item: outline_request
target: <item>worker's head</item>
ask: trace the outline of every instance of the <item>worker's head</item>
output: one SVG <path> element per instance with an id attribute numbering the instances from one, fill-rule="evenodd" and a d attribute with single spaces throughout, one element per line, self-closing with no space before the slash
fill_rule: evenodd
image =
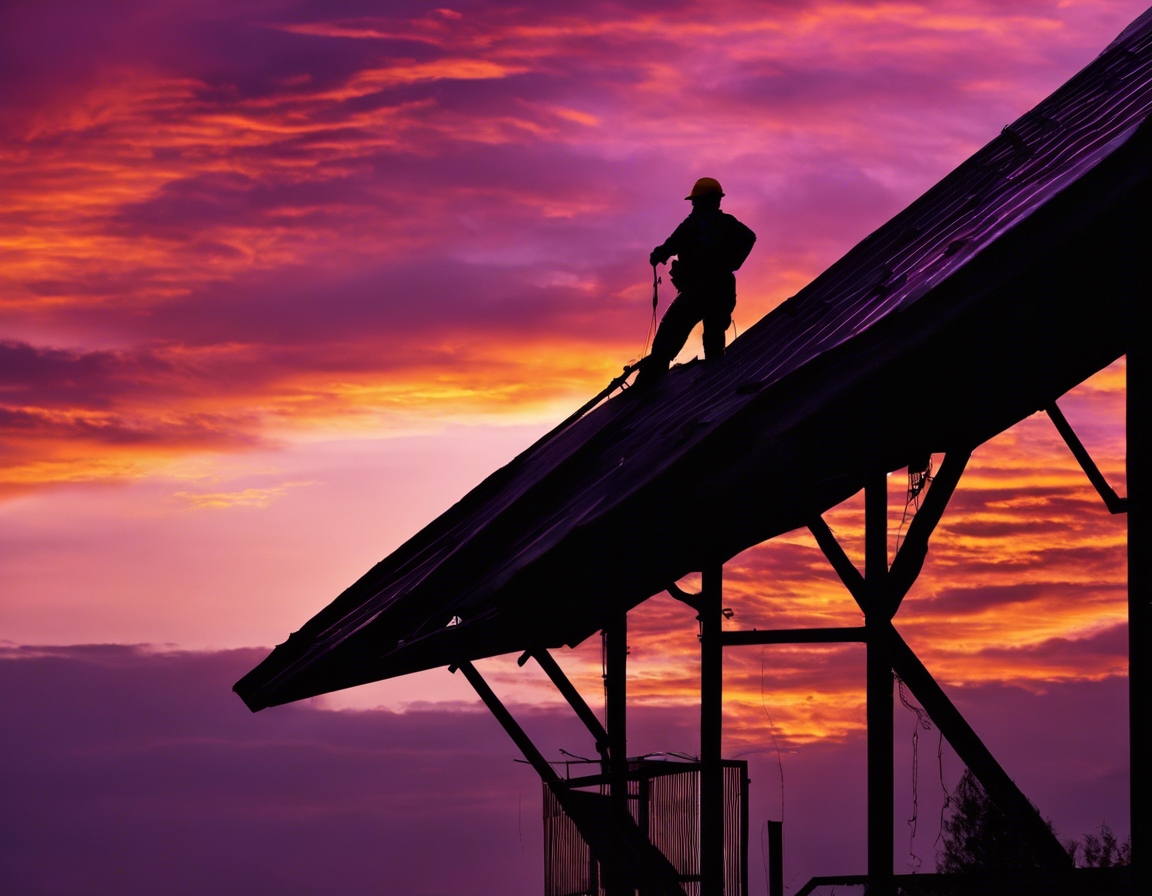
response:
<path id="1" fill-rule="evenodd" d="M 721 198 L 725 195 L 720 184 L 716 179 L 709 177 L 702 177 L 696 181 L 690 193 L 685 199 L 691 201 L 694 209 L 719 208 Z"/>

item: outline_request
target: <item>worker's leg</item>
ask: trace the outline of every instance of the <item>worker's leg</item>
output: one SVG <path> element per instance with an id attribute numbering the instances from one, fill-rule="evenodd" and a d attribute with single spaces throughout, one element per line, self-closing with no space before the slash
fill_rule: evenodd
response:
<path id="1" fill-rule="evenodd" d="M 677 296 L 663 316 L 654 339 L 649 361 L 645 365 L 646 369 L 663 372 L 683 347 L 694 326 L 701 321 L 702 316 L 699 299 L 688 293 L 682 293 Z"/>
<path id="2" fill-rule="evenodd" d="M 711 297 L 710 306 L 703 317 L 703 344 L 706 360 L 717 360 L 724 355 L 726 340 L 726 332 L 731 324 L 731 315 L 735 305 L 735 295 L 725 294 L 719 297 Z"/>

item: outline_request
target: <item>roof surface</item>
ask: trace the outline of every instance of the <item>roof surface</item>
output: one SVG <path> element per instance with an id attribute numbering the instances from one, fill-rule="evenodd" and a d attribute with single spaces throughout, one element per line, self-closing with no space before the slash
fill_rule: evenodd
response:
<path id="1" fill-rule="evenodd" d="M 542 646 L 577 643 L 601 627 L 607 612 L 634 606 L 689 572 L 805 523 L 861 488 L 868 471 L 897 469 L 920 451 L 974 446 L 1032 413 L 1124 353 L 1132 285 L 1148 282 L 1148 252 L 1136 235 L 1148 222 L 1152 137 L 1144 123 L 1152 106 L 1152 9 L 1138 19 L 1091 64 L 734 342 L 721 362 L 675 367 L 649 395 L 626 391 L 550 432 L 365 574 L 235 686 L 252 709 L 454 662 Z"/>

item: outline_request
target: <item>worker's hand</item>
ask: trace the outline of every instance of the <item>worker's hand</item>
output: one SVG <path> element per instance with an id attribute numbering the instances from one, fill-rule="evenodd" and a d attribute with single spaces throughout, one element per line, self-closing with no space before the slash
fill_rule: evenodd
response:
<path id="1" fill-rule="evenodd" d="M 650 264 L 654 267 L 658 264 L 662 263 L 666 260 L 662 258 L 657 254 L 657 250 L 653 250 L 650 256 Z"/>

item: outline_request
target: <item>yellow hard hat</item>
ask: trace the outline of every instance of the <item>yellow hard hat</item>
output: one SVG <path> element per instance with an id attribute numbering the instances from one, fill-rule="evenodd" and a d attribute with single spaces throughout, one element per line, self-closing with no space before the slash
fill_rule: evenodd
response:
<path id="1" fill-rule="evenodd" d="M 710 194 L 718 194 L 721 198 L 725 195 L 720 184 L 716 179 L 709 177 L 702 177 L 696 181 L 690 193 L 685 199 L 689 200 Z"/>

